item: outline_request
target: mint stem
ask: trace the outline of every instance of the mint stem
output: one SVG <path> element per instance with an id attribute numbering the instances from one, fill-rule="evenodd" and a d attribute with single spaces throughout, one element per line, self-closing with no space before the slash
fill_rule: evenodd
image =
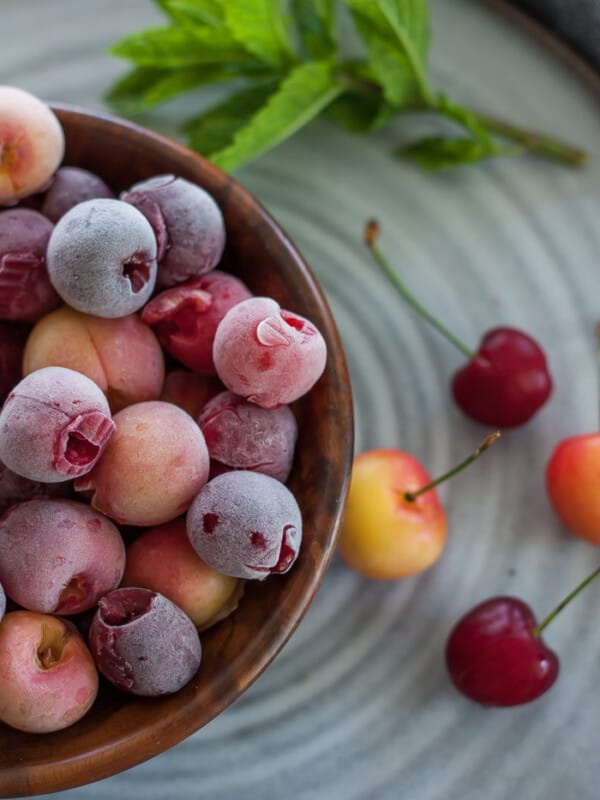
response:
<path id="1" fill-rule="evenodd" d="M 409 502 L 413 502 L 421 495 L 434 488 L 438 485 L 452 477 L 467 467 L 492 445 L 500 436 L 500 432 L 497 431 L 489 435 L 485 439 L 474 452 L 458 465 L 449 471 L 417 490 L 404 493 L 404 498 Z"/>
<path id="2" fill-rule="evenodd" d="M 375 220 L 371 220 L 366 223 L 364 234 L 365 243 L 384 273 L 406 302 L 423 318 L 436 329 L 470 361 L 476 354 L 435 318 L 415 297 L 407 288 L 390 266 L 377 244 L 377 239 L 379 232 L 379 225 Z"/>
<path id="3" fill-rule="evenodd" d="M 599 567 L 583 581 L 556 606 L 533 630 L 532 634 L 536 637 L 539 637 L 545 628 L 580 592 L 600 574 L 600 567 Z"/>
<path id="4" fill-rule="evenodd" d="M 581 166 L 589 162 L 589 154 L 582 149 L 553 136 L 512 124 L 493 116 L 469 108 L 470 113 L 484 126 L 490 131 L 504 138 L 520 144 L 524 149 L 571 166 Z M 440 112 L 438 100 L 422 80 L 418 82 L 422 101 L 408 106 L 401 110 L 419 112 Z M 343 70 L 339 76 L 342 83 L 352 90 L 369 94 L 382 95 L 382 90 L 375 82 L 359 79 Z"/>
<path id="5" fill-rule="evenodd" d="M 472 112 L 482 124 L 486 126 L 489 130 L 503 137 L 519 143 L 528 151 L 537 153 L 572 166 L 581 166 L 587 163 L 589 159 L 589 155 L 581 149 L 556 138 L 536 131 L 525 129 L 479 112 Z"/>

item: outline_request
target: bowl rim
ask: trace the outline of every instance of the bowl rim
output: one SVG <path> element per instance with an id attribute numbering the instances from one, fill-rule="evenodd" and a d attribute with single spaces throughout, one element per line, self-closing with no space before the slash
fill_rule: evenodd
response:
<path id="1" fill-rule="evenodd" d="M 242 199 L 252 208 L 305 280 L 307 286 L 325 313 L 324 324 L 320 323 L 320 330 L 333 345 L 336 355 L 335 369 L 339 379 L 337 397 L 340 403 L 332 417 L 336 425 L 336 432 L 345 442 L 338 474 L 337 498 L 333 504 L 331 533 L 317 565 L 303 589 L 300 599 L 269 641 L 270 645 L 261 658 L 252 663 L 236 689 L 220 694 L 220 702 L 214 704 L 215 713 L 198 725 L 197 709 L 192 702 L 178 708 L 176 714 L 168 720 L 169 731 L 165 735 L 165 719 L 157 720 L 143 729 L 99 745 L 91 752 L 84 752 L 52 762 L 26 763 L 0 763 L 0 797 L 12 797 L 51 792 L 73 788 L 112 776 L 137 765 L 175 746 L 213 719 L 245 692 L 267 668 L 294 632 L 313 601 L 334 553 L 348 493 L 354 444 L 353 404 L 349 372 L 340 336 L 327 299 L 306 261 L 292 240 L 259 201 L 244 187 L 202 156 L 174 139 L 139 124 L 106 112 L 60 102 L 50 102 L 61 123 L 66 119 L 85 121 L 106 127 L 124 129 L 195 164 L 220 184 L 226 183 L 238 200 Z"/>

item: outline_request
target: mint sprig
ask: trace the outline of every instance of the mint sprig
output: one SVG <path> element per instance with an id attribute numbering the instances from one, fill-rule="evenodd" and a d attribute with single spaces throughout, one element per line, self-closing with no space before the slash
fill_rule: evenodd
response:
<path id="1" fill-rule="evenodd" d="M 437 170 L 481 161 L 494 157 L 534 152 L 569 165 L 582 165 L 588 157 L 583 151 L 557 139 L 463 107 L 430 85 L 428 74 L 429 21 L 427 0 L 264 0 L 154 0 L 167 17 L 165 26 L 128 35 L 111 49 L 114 54 L 132 62 L 136 66 L 112 87 L 106 98 L 119 112 L 132 117 L 183 93 L 205 86 L 230 84 L 232 93 L 187 121 L 182 128 L 191 146 L 229 172 L 272 148 L 321 114 L 350 130 L 366 133 L 407 112 L 435 114 L 450 123 L 447 136 L 437 132 L 395 149 L 393 154 L 410 158 L 425 168 Z M 346 13 L 363 46 L 360 56 L 344 51 L 338 36 L 339 15 Z"/>

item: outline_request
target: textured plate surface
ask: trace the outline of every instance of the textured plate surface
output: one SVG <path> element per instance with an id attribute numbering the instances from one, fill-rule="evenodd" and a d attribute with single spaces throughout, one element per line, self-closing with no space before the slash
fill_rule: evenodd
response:
<path id="1" fill-rule="evenodd" d="M 574 171 L 531 158 L 501 162 L 433 177 L 391 160 L 387 152 L 407 131 L 397 126 L 365 141 L 317 124 L 237 175 L 292 236 L 326 290 L 344 340 L 354 383 L 357 451 L 378 446 L 397 446 L 415 453 L 434 474 L 467 454 L 486 432 L 463 418 L 448 400 L 448 380 L 461 358 L 407 310 L 372 266 L 360 243 L 364 219 L 377 215 L 383 227 L 382 243 L 417 294 L 462 338 L 475 344 L 484 329 L 502 323 L 525 327 L 545 345 L 557 385 L 550 403 L 526 428 L 506 434 L 480 464 L 441 491 L 450 519 L 449 542 L 441 561 L 424 576 L 390 585 L 364 581 L 335 559 L 312 608 L 285 649 L 249 692 L 214 722 L 172 750 L 128 772 L 54 798 L 210 798 L 216 800 L 338 799 L 501 800 L 513 794 L 525 800 L 600 796 L 598 665 L 600 661 L 600 584 L 592 587 L 547 631 L 547 642 L 561 654 L 562 674 L 554 690 L 532 706 L 499 711 L 480 709 L 455 694 L 445 674 L 442 657 L 446 635 L 458 615 L 491 593 L 514 593 L 526 599 L 541 617 L 599 561 L 600 551 L 565 534 L 549 507 L 543 484 L 543 468 L 555 443 L 564 436 L 598 428 L 594 325 L 600 317 L 600 110 L 596 93 L 549 49 L 486 8 L 465 0 L 433 0 L 433 75 L 438 84 L 471 105 L 559 134 L 587 147 L 595 158 L 586 170 Z M 52 0 L 4 0 L 0 9 L 2 82 L 21 86 L 49 99 L 102 108 L 101 94 L 123 67 L 105 53 L 105 47 L 127 32 L 160 20 L 149 0 Z M 179 100 L 142 121 L 170 134 L 187 105 Z"/>

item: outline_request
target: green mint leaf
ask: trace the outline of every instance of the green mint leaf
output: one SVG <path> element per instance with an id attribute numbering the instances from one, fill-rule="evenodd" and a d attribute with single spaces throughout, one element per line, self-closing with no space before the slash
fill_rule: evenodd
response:
<path id="1" fill-rule="evenodd" d="M 224 6 L 226 25 L 236 41 L 248 51 L 265 63 L 276 69 L 288 66 L 296 60 L 291 44 L 287 20 L 283 15 L 280 0 L 227 0 Z"/>
<path id="2" fill-rule="evenodd" d="M 425 65 L 429 38 L 427 6 L 425 0 L 345 0 L 351 10 L 354 24 L 367 49 L 368 60 L 373 76 L 382 88 L 387 101 L 399 107 L 407 104 L 418 98 L 430 105 L 436 101 L 427 79 Z"/>
<path id="3" fill-rule="evenodd" d="M 426 169 L 438 171 L 457 166 L 476 163 L 488 158 L 503 154 L 502 149 L 492 144 L 491 148 L 474 139 L 459 138 L 427 137 L 407 146 L 401 147 L 394 151 L 395 155 L 410 158 Z"/>
<path id="4" fill-rule="evenodd" d="M 105 99 L 114 109 L 127 116 L 135 116 L 182 93 L 202 85 L 230 80 L 233 76 L 226 67 L 210 65 L 206 67 L 177 70 L 170 70 L 148 67 L 138 67 L 129 72 L 106 93 Z"/>
<path id="5" fill-rule="evenodd" d="M 212 155 L 212 160 L 225 171 L 230 171 L 278 144 L 313 119 L 344 91 L 343 87 L 336 79 L 333 66 L 330 62 L 309 62 L 293 69 L 269 98 L 266 103 L 236 134 L 230 146 Z"/>
<path id="6" fill-rule="evenodd" d="M 292 0 L 292 10 L 298 29 L 303 50 L 307 57 L 318 60 L 334 56 L 337 51 L 336 20 L 336 0 Z"/>
<path id="7" fill-rule="evenodd" d="M 195 150 L 208 157 L 213 153 L 223 150 L 231 144 L 235 135 L 264 104 L 277 88 L 278 81 L 271 81 L 241 91 L 231 95 L 225 100 L 189 120 L 182 126 L 182 130 L 188 137 L 189 145 Z"/>
<path id="8" fill-rule="evenodd" d="M 126 37 L 111 48 L 113 54 L 130 60 L 141 66 L 168 68 L 185 68 L 208 64 L 227 64 L 233 62 L 248 60 L 248 54 L 234 39 L 226 28 L 195 27 L 197 28 L 171 26 L 162 28 L 149 29 Z"/>
<path id="9" fill-rule="evenodd" d="M 221 0 L 160 0 L 160 3 L 170 16 L 181 24 L 198 24 L 207 25 L 211 27 L 216 27 L 223 24 L 224 18 L 224 12 Z"/>

